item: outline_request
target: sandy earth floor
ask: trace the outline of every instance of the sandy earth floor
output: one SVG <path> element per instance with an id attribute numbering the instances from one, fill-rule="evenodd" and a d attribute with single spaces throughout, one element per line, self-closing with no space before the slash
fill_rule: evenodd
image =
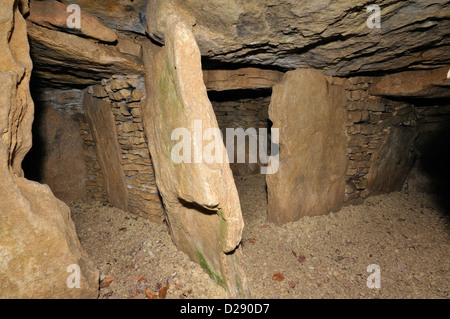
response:
<path id="1" fill-rule="evenodd" d="M 345 207 L 339 212 L 325 216 L 309 217 L 281 226 L 276 226 L 266 221 L 266 197 L 264 176 L 237 177 L 236 184 L 240 194 L 241 204 L 246 225 L 243 236 L 244 266 L 246 270 L 252 298 L 450 298 L 450 233 L 449 216 L 445 214 L 432 195 L 406 191 L 368 198 L 363 205 Z M 225 291 L 211 280 L 199 265 L 190 261 L 186 255 L 175 248 L 164 225 L 152 223 L 143 218 L 97 202 L 77 202 L 71 204 L 72 214 L 82 245 L 99 268 L 102 281 L 99 298 L 150 298 L 157 296 L 163 298 L 227 298 Z M 380 288 L 368 288 L 366 281 L 373 271 L 367 272 L 368 265 L 378 265 L 380 272 Z"/>

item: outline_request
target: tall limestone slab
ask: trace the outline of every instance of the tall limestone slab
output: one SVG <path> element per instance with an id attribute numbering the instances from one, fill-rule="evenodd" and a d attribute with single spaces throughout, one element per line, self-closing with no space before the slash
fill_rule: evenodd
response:
<path id="1" fill-rule="evenodd" d="M 330 84 L 321 72 L 309 69 L 300 69 L 286 73 L 280 83 L 274 86 L 269 112 L 269 116 L 274 128 L 279 128 L 279 165 L 278 172 L 266 176 L 268 195 L 268 220 L 280 224 L 297 220 L 302 217 L 325 214 L 338 211 L 343 203 L 345 191 L 347 163 L 346 116 L 344 105 L 344 91 L 342 87 Z"/>
<path id="2" fill-rule="evenodd" d="M 123 168 L 121 163 L 120 152 L 116 128 L 112 111 L 111 102 L 106 99 L 99 99 L 94 97 L 87 91 L 84 95 L 83 104 L 86 116 L 95 141 L 96 148 L 99 164 L 105 179 L 106 188 L 109 204 L 126 211 L 128 210 L 127 193 Z"/>
<path id="3" fill-rule="evenodd" d="M 74 225 L 70 216 L 70 209 L 53 195 L 49 187 L 24 179 L 21 165 L 24 157 L 30 149 L 32 139 L 31 128 L 33 120 L 34 106 L 29 89 L 29 82 L 32 68 L 27 37 L 26 25 L 19 8 L 26 9 L 26 1 L 2 0 L 0 4 L 0 298 L 96 298 L 98 294 L 98 271 L 82 248 L 76 234 Z"/>
<path id="4" fill-rule="evenodd" d="M 148 42 L 144 48 L 144 62 L 146 70 L 147 99 L 142 111 L 144 126 L 155 171 L 157 185 L 162 197 L 172 238 L 177 247 L 203 266 L 206 272 L 233 297 L 248 297 L 247 280 L 240 264 L 241 252 L 239 246 L 244 225 L 238 196 L 231 170 L 225 160 L 226 152 L 222 139 L 218 135 L 215 151 L 222 154 L 222 163 L 208 163 L 204 160 L 190 163 L 177 163 L 172 158 L 173 147 L 179 143 L 178 139 L 172 140 L 172 133 L 179 128 L 194 135 L 195 130 L 194 125 L 201 123 L 203 133 L 209 128 L 219 128 L 203 82 L 200 53 L 191 30 L 183 22 L 172 16 L 168 21 L 165 46 L 159 49 Z M 211 141 L 202 140 L 202 136 L 192 137 L 192 158 L 199 156 Z"/>

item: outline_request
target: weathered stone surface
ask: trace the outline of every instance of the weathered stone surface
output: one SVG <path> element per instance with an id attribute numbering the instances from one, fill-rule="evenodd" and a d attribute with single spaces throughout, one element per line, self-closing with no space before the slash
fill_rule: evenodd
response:
<path id="1" fill-rule="evenodd" d="M 29 82 L 32 65 L 29 55 L 29 48 L 26 33 L 26 25 L 17 5 L 19 1 L 7 0 L 0 3 L 0 177 L 0 298 L 95 298 L 98 294 L 98 272 L 83 250 L 76 235 L 74 225 L 70 218 L 70 210 L 64 203 L 55 198 L 47 186 L 26 180 L 22 177 L 23 173 L 21 166 L 23 158 L 31 146 L 31 128 L 34 107 L 29 90 Z M 69 289 L 67 283 L 70 274 L 67 269 L 70 264 L 77 264 L 80 268 L 80 288 Z"/>
<path id="2" fill-rule="evenodd" d="M 84 91 L 76 89 L 70 90 L 46 89 L 44 90 L 33 93 L 36 100 L 48 103 L 56 110 L 61 113 L 67 117 L 72 119 L 81 120 L 85 118 L 85 114 L 83 104 Z"/>
<path id="3" fill-rule="evenodd" d="M 177 164 L 172 160 L 171 151 L 177 142 L 171 139 L 173 129 L 184 128 L 193 133 L 195 120 L 202 120 L 203 133 L 207 128 L 217 128 L 217 122 L 202 79 L 201 57 L 193 35 L 185 23 L 172 16 L 168 20 L 165 48 L 160 50 L 147 41 L 144 48 L 144 57 L 146 72 L 147 97 L 147 101 L 142 111 L 143 121 L 155 170 L 156 181 L 163 200 L 172 237 L 178 248 L 186 253 L 194 260 L 200 263 L 213 279 L 227 290 L 231 297 L 244 297 L 248 295 L 246 279 L 240 265 L 241 251 L 239 247 L 242 235 L 243 223 L 238 195 L 230 168 L 226 163 L 182 163 Z M 200 152 L 210 142 L 196 141 L 193 145 L 192 154 Z M 221 150 L 225 161 L 226 151 L 221 139 L 216 150 Z"/>
<path id="4" fill-rule="evenodd" d="M 417 128 L 413 127 L 401 127 L 391 126 L 389 131 L 378 150 L 373 154 L 368 177 L 367 189 L 370 195 L 374 195 L 394 191 L 400 191 L 414 163 L 415 156 L 413 147 L 413 143 L 416 138 L 418 133 Z"/>
<path id="5" fill-rule="evenodd" d="M 246 1 L 232 0 L 220 0 L 204 1 L 150 0 L 147 9 L 147 33 L 156 40 L 163 43 L 165 35 L 165 22 L 168 15 L 175 13 L 179 15 L 193 27 L 193 31 L 203 55 L 224 62 L 237 62 L 255 64 L 274 65 L 289 69 L 306 68 L 325 69 L 329 75 L 344 75 L 361 72 L 396 70 L 407 68 L 431 68 L 450 64 L 450 39 L 447 35 L 450 25 L 450 12 L 447 0 L 415 1 L 405 1 L 385 0 L 375 2 L 381 9 L 381 28 L 369 28 L 366 23 L 373 11 L 366 11 L 369 5 L 374 4 L 373 0 L 354 1 L 350 0 L 335 1 L 259 0 Z"/>
<path id="6" fill-rule="evenodd" d="M 409 71 L 392 74 L 382 77 L 372 85 L 369 90 L 370 94 L 379 96 L 392 97 L 434 98 L 443 98 L 450 97 L 450 81 L 449 74 L 450 70 L 449 67 L 432 70 Z"/>
<path id="7" fill-rule="evenodd" d="M 143 74 L 143 66 L 139 57 L 120 52 L 116 46 L 98 43 L 95 41 L 72 34 L 57 31 L 42 27 L 28 21 L 27 25 L 31 46 L 31 55 L 36 66 L 34 73 L 40 81 L 41 85 L 62 88 L 82 88 L 96 83 L 115 74 Z"/>
<path id="8" fill-rule="evenodd" d="M 123 210 L 127 211 L 128 207 L 127 200 L 127 192 L 126 188 L 124 170 L 121 163 L 120 156 L 120 151 L 114 119 L 111 108 L 111 104 L 107 100 L 95 98 L 88 93 L 84 94 L 84 103 L 85 111 L 93 137 L 94 137 L 98 160 L 105 180 L 106 188 L 109 202 L 114 206 Z"/>
<path id="9" fill-rule="evenodd" d="M 145 85 L 143 76 L 133 75 L 116 75 L 111 78 L 102 80 L 101 84 L 93 86 L 87 88 L 87 92 L 94 96 L 105 100 L 110 106 L 114 118 L 118 141 L 122 167 L 125 175 L 125 185 L 127 189 L 128 196 L 127 200 L 128 206 L 128 211 L 139 215 L 152 221 L 161 223 L 164 219 L 165 215 L 156 185 L 153 167 L 147 143 L 144 137 L 144 133 L 142 125 L 141 107 L 145 100 Z M 91 195 L 97 194 L 104 191 L 100 186 L 91 188 Z M 133 93 L 125 94 L 121 96 L 120 100 L 114 101 L 110 99 L 114 98 L 119 98 L 118 92 L 125 90 Z M 90 142 L 85 141 L 85 145 Z"/>
<path id="10" fill-rule="evenodd" d="M 421 132 L 414 143 L 414 147 L 416 160 L 407 178 L 405 185 L 408 190 L 412 190 L 420 192 L 432 193 L 444 195 L 443 198 L 448 198 L 449 193 L 448 181 L 450 177 L 450 168 L 448 164 L 450 161 L 450 154 L 448 151 L 448 142 L 450 139 L 450 131 L 447 126 L 447 131 L 435 131 Z"/>
<path id="11" fill-rule="evenodd" d="M 241 68 L 241 69 L 219 70 L 221 69 L 213 70 L 203 70 L 203 79 L 208 90 L 215 91 L 219 91 L 243 89 L 261 89 L 270 88 L 281 80 L 283 74 L 281 71 L 253 68 Z"/>
<path id="12" fill-rule="evenodd" d="M 53 108 L 48 101 L 35 101 L 36 108 L 35 113 L 35 119 L 33 127 L 33 144 L 37 148 L 33 147 L 25 159 L 24 164 L 25 176 L 43 184 L 47 184 L 57 198 L 67 203 L 77 200 L 86 198 L 86 191 L 85 187 L 86 179 L 86 175 L 80 130 L 76 121 L 67 117 Z M 35 175 L 33 179 L 28 173 Z M 26 170 L 27 166 L 29 171 Z"/>
<path id="13" fill-rule="evenodd" d="M 70 209 L 62 202 L 56 199 L 48 187 L 10 174 L 5 166 L 1 165 L 2 179 L 0 183 L 1 200 L 0 201 L 0 298 L 98 298 L 98 272 L 80 245 L 73 223 L 70 217 Z M 80 288 L 69 288 L 67 284 L 69 276 L 75 273 L 73 269 L 68 272 L 69 265 L 78 265 L 80 269 Z M 1 160 L 3 162 L 5 153 L 4 144 L 0 143 Z"/>
<path id="14" fill-rule="evenodd" d="M 1 102 L 0 125 L 1 142 L 3 142 L 7 150 L 8 154 L 7 161 L 1 164 L 9 166 L 14 173 L 19 176 L 23 176 L 21 165 L 22 161 L 32 144 L 31 129 L 33 118 L 33 104 L 29 90 L 29 83 L 32 66 L 28 51 L 29 47 L 26 37 L 26 27 L 18 10 L 13 7 L 16 1 L 9 0 L 1 3 L 0 8 L 0 70 L 2 78 L 0 85 Z"/>
<path id="15" fill-rule="evenodd" d="M 63 4 L 54 0 L 30 0 L 30 14 L 27 19 L 42 26 L 63 31 L 64 32 L 78 34 L 105 42 L 115 42 L 117 39 L 117 33 L 103 25 L 96 17 L 87 13 L 80 14 L 80 29 L 70 28 L 67 24 L 69 17 L 72 13 L 67 11 L 67 5 L 63 5 Z"/>
<path id="16" fill-rule="evenodd" d="M 344 107 L 345 95 L 342 87 L 330 84 L 321 72 L 307 69 L 293 70 L 285 74 L 280 84 L 274 86 L 272 98 L 269 108 L 269 117 L 273 123 L 273 128 L 279 128 L 279 139 L 280 147 L 278 172 L 267 175 L 268 203 L 268 220 L 279 224 L 297 220 L 303 216 L 310 216 L 337 212 L 341 207 L 344 199 L 347 163 L 346 120 L 346 113 Z"/>
<path id="17" fill-rule="evenodd" d="M 89 13 L 99 18 L 105 25 L 114 30 L 125 31 L 130 31 L 143 34 L 145 33 L 145 9 L 148 0 L 131 0 L 127 1 L 121 0 L 94 1 L 90 0 L 61 0 L 62 3 L 67 5 L 72 4 L 77 4 L 80 6 L 82 13 Z"/>

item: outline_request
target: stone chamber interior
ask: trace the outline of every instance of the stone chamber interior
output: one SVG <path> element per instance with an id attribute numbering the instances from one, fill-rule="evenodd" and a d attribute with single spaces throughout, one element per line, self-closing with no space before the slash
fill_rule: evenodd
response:
<path id="1" fill-rule="evenodd" d="M 123 282 L 101 288 L 100 298 L 153 298 L 170 279 L 168 298 L 221 298 L 225 296 L 201 269 L 195 268 L 190 261 L 167 259 L 186 266 L 170 273 L 149 272 L 141 265 L 131 269 L 141 281 L 120 278 L 129 271 L 129 252 L 135 253 L 143 248 L 134 246 L 135 238 L 130 238 L 127 243 L 113 241 L 102 254 L 98 254 L 99 244 L 123 233 L 129 227 L 124 221 L 136 219 L 136 215 L 144 220 L 161 225 L 160 232 L 166 233 L 160 197 L 156 185 L 151 159 L 143 133 L 139 109 L 142 85 L 138 76 L 115 76 L 92 88 L 59 90 L 47 89 L 36 79 L 32 86 L 32 95 L 36 105 L 33 129 L 33 146 L 23 163 L 25 177 L 50 186 L 54 194 L 72 208 L 75 220 L 85 244 L 91 249 L 90 253 L 108 266 L 100 265 L 103 282 L 113 277 Z M 430 202 L 420 201 L 420 207 L 430 205 L 448 220 L 450 209 L 448 180 L 450 176 L 448 147 L 450 110 L 447 99 L 407 98 L 371 99 L 367 92 L 371 78 L 350 79 L 346 93 L 346 153 L 347 163 L 345 195 L 342 205 L 343 216 L 347 207 L 365 210 L 364 198 L 392 192 L 400 194 L 434 194 Z M 266 235 L 270 242 L 255 250 L 268 248 L 283 251 L 288 240 L 281 234 L 260 234 L 259 230 L 274 226 L 267 221 L 267 189 L 266 177 L 260 173 L 261 163 L 248 163 L 249 140 L 247 137 L 245 163 L 230 163 L 238 193 L 246 228 L 241 243 L 245 250 Z M 208 93 L 220 130 L 225 133 L 226 128 L 271 128 L 273 124 L 269 117 L 269 108 L 273 91 L 271 87 L 210 91 Z M 103 111 L 111 110 L 110 131 L 101 129 L 105 124 L 105 118 L 98 119 L 86 113 L 86 100 L 83 96 L 92 92 L 100 99 L 109 99 Z M 119 166 L 123 167 L 124 174 L 119 181 L 111 170 L 108 157 L 114 148 L 106 142 L 100 146 L 99 139 L 118 141 Z M 361 296 L 354 292 L 354 283 L 343 283 L 344 291 L 330 289 L 318 294 L 305 288 L 302 292 L 312 297 Z M 295 287 L 302 284 L 302 280 L 290 280 L 286 288 L 273 287 L 274 293 L 270 297 L 296 297 Z M 160 239 L 152 232 L 144 243 L 154 248 L 143 249 L 144 253 L 156 254 L 153 240 L 163 246 L 173 245 L 169 238 Z M 110 199 L 118 190 L 108 188 L 108 183 L 125 183 L 127 193 L 123 201 Z M 112 211 L 115 217 L 100 218 L 104 208 L 120 207 L 122 212 Z M 323 268 L 315 265 L 308 268 L 319 273 L 320 277 L 329 279 Z M 249 262 L 260 263 L 260 253 L 247 256 Z M 300 253 L 295 259 L 314 258 L 315 251 L 306 256 Z M 406 288 L 386 295 L 395 297 L 405 293 Z M 314 170 L 314 165 L 298 162 L 299 166 L 306 165 L 305 170 Z M 261 286 L 255 285 L 258 297 L 264 297 Z M 143 256 L 140 262 L 145 265 L 154 264 Z M 382 174 L 381 180 L 370 176 L 371 172 Z M 380 211 L 399 209 L 397 203 L 392 207 L 386 207 Z M 407 219 L 408 211 L 396 220 Z M 400 132 L 388 137 L 391 129 Z M 110 253 L 120 246 L 119 254 Z M 397 262 L 395 267 L 403 267 L 403 262 Z M 125 214 L 122 220 L 117 221 L 119 214 Z M 144 293 L 149 289 L 153 290 L 154 295 Z M 131 93 L 123 93 L 124 85 Z M 100 160 L 100 156 L 106 157 L 105 164 Z M 371 205 L 386 205 L 381 201 Z M 428 295 L 439 296 L 440 291 Z M 269 272 L 267 281 L 273 281 Z M 269 263 L 272 256 L 265 256 Z M 323 245 L 334 246 L 326 241 Z M 99 214 L 96 219 L 91 214 Z M 111 219 L 115 229 L 111 229 Z"/>
<path id="2" fill-rule="evenodd" d="M 195 1 L 112 1 L 108 10 L 93 2 L 81 0 L 83 28 L 75 31 L 65 25 L 69 0 L 8 0 L 13 15 L 3 56 L 13 57 L 14 63 L 0 61 L 0 102 L 6 105 L 0 116 L 0 169 L 6 173 L 1 184 L 0 216 L 5 234 L 0 240 L 6 262 L 0 264 L 0 297 L 134 299 L 263 298 L 450 298 L 450 241 L 450 59 L 448 55 L 450 18 L 444 2 L 436 0 L 432 6 L 401 0 L 396 8 L 386 0 L 385 29 L 364 28 L 367 12 L 345 0 L 343 16 L 333 2 L 327 10 L 288 0 L 276 5 L 263 0 L 234 5 L 217 14 L 222 1 L 209 1 L 199 8 Z M 191 127 L 195 118 L 220 129 L 227 147 L 227 129 L 269 133 L 263 150 L 251 148 L 252 137 L 245 136 L 244 163 L 236 162 L 241 150 L 234 144 L 233 163 L 178 165 L 168 159 L 175 142 L 169 133 L 181 126 Z M 68 264 L 81 265 L 82 289 L 73 291 L 66 283 Z M 381 288 L 370 286 L 368 265 L 378 265 L 381 270 Z M 277 167 L 275 173 L 264 175 L 260 151 L 272 156 L 271 164 Z M 38 269 L 33 280 L 11 270 L 19 264 L 23 270 Z M 277 151 L 269 142 L 278 129 Z M 18 50 L 18 38 L 26 50 Z M 249 160 L 256 150 L 256 162 Z"/>
<path id="3" fill-rule="evenodd" d="M 40 78 L 32 78 L 31 90 L 35 106 L 35 116 L 32 129 L 33 137 L 33 146 L 23 161 L 23 169 L 26 178 L 49 186 L 58 199 L 68 203 L 88 198 L 110 204 L 108 191 L 105 177 L 99 162 L 99 153 L 110 153 L 111 148 L 99 149 L 92 131 L 97 129 L 93 125 L 103 125 L 103 122 L 90 123 L 85 113 L 83 96 L 88 89 L 49 89 L 40 83 Z M 250 139 L 246 130 L 254 128 L 258 138 L 258 129 L 267 129 L 267 140 L 265 154 L 270 155 L 270 130 L 272 126 L 268 113 L 272 89 L 266 85 L 262 87 L 238 89 L 221 88 L 217 91 L 209 91 L 208 96 L 211 102 L 225 145 L 227 128 L 235 129 L 242 128 L 245 132 L 244 149 L 245 155 L 242 163 L 238 162 L 238 153 L 237 136 L 234 145 L 235 154 L 229 166 L 237 183 L 249 177 L 254 177 L 252 181 L 256 189 L 267 191 L 265 179 L 261 172 L 261 166 L 265 166 L 258 155 L 255 163 L 249 159 Z M 123 100 L 110 102 L 114 117 L 114 126 L 117 133 L 121 163 L 125 170 L 125 181 L 128 191 L 135 190 L 136 196 L 130 196 L 128 206 L 124 208 L 154 221 L 161 221 L 160 206 L 158 205 L 155 213 L 152 205 L 148 208 L 138 207 L 138 202 L 153 201 L 158 202 L 162 200 L 158 194 L 150 157 L 142 131 L 140 114 L 136 107 L 140 101 L 119 97 Z M 221 70 L 233 70 L 246 69 L 231 65 L 221 64 Z M 113 84 L 120 81 L 126 81 L 126 77 L 115 76 L 110 80 Z M 257 140 L 255 151 L 259 153 L 260 147 Z M 148 183 L 137 189 L 144 181 L 145 176 Z M 131 126 L 124 131 L 124 124 Z M 207 65 L 212 64 L 207 61 L 202 61 Z M 241 197 L 240 201 L 246 201 L 245 197 Z M 97 139 L 104 139 L 100 134 Z"/>
<path id="4" fill-rule="evenodd" d="M 349 162 L 346 178 L 345 204 L 359 204 L 368 194 L 367 183 L 370 164 L 366 158 L 372 156 L 376 147 L 372 146 L 380 142 L 380 132 L 369 134 L 354 134 L 355 128 L 379 126 L 385 131 L 392 126 L 407 130 L 414 127 L 414 137 L 391 142 L 404 144 L 387 145 L 387 148 L 400 149 L 406 153 L 397 155 L 389 150 L 384 150 L 392 163 L 383 163 L 379 165 L 396 165 L 391 172 L 399 176 L 398 181 L 377 185 L 371 192 L 377 194 L 393 191 L 409 190 L 439 194 L 437 198 L 445 211 L 449 210 L 448 193 L 449 189 L 447 181 L 450 175 L 448 147 L 450 109 L 447 98 L 394 98 L 382 100 L 388 105 L 379 106 L 380 101 L 376 100 L 373 107 L 365 105 L 363 110 L 358 110 L 356 106 L 364 99 L 359 96 L 367 96 L 367 83 L 363 82 L 351 86 L 348 92 L 347 124 L 348 142 L 347 155 Z M 93 125 L 101 123 L 88 122 L 83 105 L 83 96 L 89 89 L 47 89 L 35 78 L 31 84 L 32 94 L 36 106 L 33 127 L 33 146 L 22 163 L 26 178 L 48 185 L 59 199 L 68 202 L 89 198 L 108 203 L 108 191 L 98 157 L 100 152 L 110 153 L 110 149 L 100 150 L 92 133 Z M 117 132 L 121 164 L 125 171 L 125 182 L 129 191 L 147 178 L 148 184 L 142 190 L 136 190 L 136 201 L 160 201 L 142 128 L 140 112 L 137 108 L 140 101 L 131 97 L 119 96 L 110 102 L 114 117 L 113 126 Z M 272 124 L 268 113 L 272 91 L 272 87 L 238 89 L 234 88 L 207 91 L 221 132 L 225 133 L 226 129 L 268 129 L 268 140 Z M 236 153 L 230 167 L 237 182 L 248 176 L 261 175 L 262 162 L 249 163 L 249 136 L 245 138 L 245 163 L 238 163 Z M 140 97 L 145 93 L 131 87 L 127 76 L 114 76 L 103 83 L 112 84 L 126 82 L 125 87 Z M 151 219 L 157 220 L 152 212 L 153 206 L 148 210 L 137 208 L 133 211 L 141 215 L 149 215 Z M 221 64 L 221 70 L 240 70 L 245 69 L 231 65 Z M 353 152 L 354 148 L 359 150 L 361 142 L 369 149 L 364 152 Z M 256 178 L 255 183 L 263 184 L 267 193 L 265 178 Z M 142 78 L 130 76 L 136 84 L 139 80 L 142 91 Z M 125 90 L 117 84 L 115 93 Z M 269 141 L 266 153 L 271 154 Z M 226 134 L 222 140 L 226 144 Z M 407 155 L 406 159 L 399 155 Z"/>

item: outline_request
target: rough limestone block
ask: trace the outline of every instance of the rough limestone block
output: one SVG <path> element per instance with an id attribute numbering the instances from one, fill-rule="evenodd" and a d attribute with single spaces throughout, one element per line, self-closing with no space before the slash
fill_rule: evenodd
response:
<path id="1" fill-rule="evenodd" d="M 108 78 L 114 74 L 138 74 L 142 72 L 143 67 L 139 58 L 120 52 L 115 45 L 106 45 L 97 41 L 72 34 L 57 31 L 40 26 L 28 21 L 27 26 L 27 30 L 32 46 L 32 50 L 34 67 L 34 73 L 42 82 L 44 86 L 49 83 L 56 84 L 63 88 L 69 88 L 75 86 L 83 87 L 96 84 L 103 79 Z M 59 67 L 55 73 L 55 65 Z"/>
<path id="2" fill-rule="evenodd" d="M 70 209 L 53 195 L 48 186 L 29 181 L 23 178 L 21 166 L 23 158 L 31 146 L 31 126 L 34 108 L 29 89 L 29 83 L 32 65 L 30 58 L 25 22 L 18 8 L 18 0 L 1 0 L 0 5 L 0 298 L 96 298 L 98 294 L 98 271 L 83 250 L 77 237 L 74 225 L 70 217 Z M 67 285 L 70 274 L 68 270 L 69 265 L 78 265 L 80 284 L 79 288 L 71 288 Z"/>
<path id="3" fill-rule="evenodd" d="M 191 30 L 183 23 L 172 17 L 168 22 L 168 31 L 164 48 L 160 50 L 147 41 L 144 50 L 144 57 L 146 69 L 147 98 L 142 110 L 142 116 L 155 171 L 157 185 L 162 197 L 172 238 L 177 247 L 203 266 L 206 272 L 233 297 L 248 297 L 248 290 L 245 275 L 240 265 L 241 253 L 239 246 L 244 225 L 238 196 L 231 170 L 227 163 L 184 163 L 176 164 L 171 157 L 171 149 L 178 142 L 171 139 L 172 131 L 177 128 L 185 128 L 193 132 L 194 120 L 202 120 L 203 130 L 218 127 L 217 122 L 202 79 L 201 60 L 200 53 Z M 204 142 L 194 145 L 193 152 L 209 143 Z M 226 151 L 220 139 L 221 150 L 226 157 Z"/>
<path id="4" fill-rule="evenodd" d="M 347 163 L 347 144 L 346 127 L 347 115 L 344 108 L 345 102 L 345 92 L 342 87 L 329 84 L 325 76 L 318 71 L 307 69 L 301 69 L 287 72 L 279 84 L 274 86 L 271 103 L 269 107 L 269 117 L 273 124 L 273 128 L 279 128 L 279 138 L 280 148 L 278 173 L 267 175 L 268 201 L 268 220 L 279 224 L 294 221 L 304 216 L 320 215 L 338 211 L 341 207 L 344 200 Z"/>
<path id="5" fill-rule="evenodd" d="M 127 192 L 125 184 L 125 179 L 124 170 L 121 163 L 120 154 L 121 156 L 117 135 L 116 128 L 110 102 L 106 99 L 99 99 L 92 97 L 87 91 L 84 97 L 84 105 L 86 114 L 95 142 L 96 149 L 98 156 L 98 161 L 106 182 L 106 188 L 108 196 L 108 201 L 114 206 L 123 210 L 127 211 Z"/>
<path id="6" fill-rule="evenodd" d="M 0 203 L 0 298 L 53 298 L 97 298 L 99 273 L 82 248 L 76 234 L 75 227 L 70 216 L 70 209 L 62 202 L 55 198 L 48 186 L 10 175 L 3 166 L 0 171 L 2 178 L 0 185 L 1 198 Z M 80 282 L 80 287 L 69 287 L 67 283 L 74 270 L 71 265 L 79 266 Z M 5 152 L 4 145 L 0 143 L 1 160 L 3 161 Z"/>
<path id="7" fill-rule="evenodd" d="M 80 29 L 71 28 L 67 26 L 67 22 L 72 13 L 67 11 L 67 6 L 60 3 L 54 0 L 30 0 L 30 14 L 28 18 L 31 21 L 42 26 L 53 29 L 59 29 L 65 32 L 78 34 L 79 33 L 83 34 L 84 36 L 105 42 L 115 42 L 117 39 L 117 34 L 112 30 L 108 28 L 96 17 L 86 12 L 80 13 Z"/>
<path id="8" fill-rule="evenodd" d="M 279 82 L 283 74 L 282 72 L 274 70 L 269 70 L 254 68 L 240 68 L 242 69 L 222 70 L 204 70 L 203 73 L 204 82 L 208 90 L 217 91 L 221 91 L 241 89 L 257 89 L 270 88 Z"/>
<path id="9" fill-rule="evenodd" d="M 388 97 L 404 97 L 427 98 L 446 98 L 450 97 L 450 80 L 448 77 L 449 67 L 432 70 L 421 70 L 400 72 L 382 77 L 371 86 L 369 92 L 373 95 Z"/>
<path id="10" fill-rule="evenodd" d="M 373 155 L 368 176 L 368 180 L 367 189 L 370 195 L 382 194 L 388 192 L 401 190 L 409 172 L 411 171 L 415 158 L 413 144 L 418 134 L 417 127 L 399 127 L 393 126 L 388 129 L 388 132 L 379 147 Z"/>

